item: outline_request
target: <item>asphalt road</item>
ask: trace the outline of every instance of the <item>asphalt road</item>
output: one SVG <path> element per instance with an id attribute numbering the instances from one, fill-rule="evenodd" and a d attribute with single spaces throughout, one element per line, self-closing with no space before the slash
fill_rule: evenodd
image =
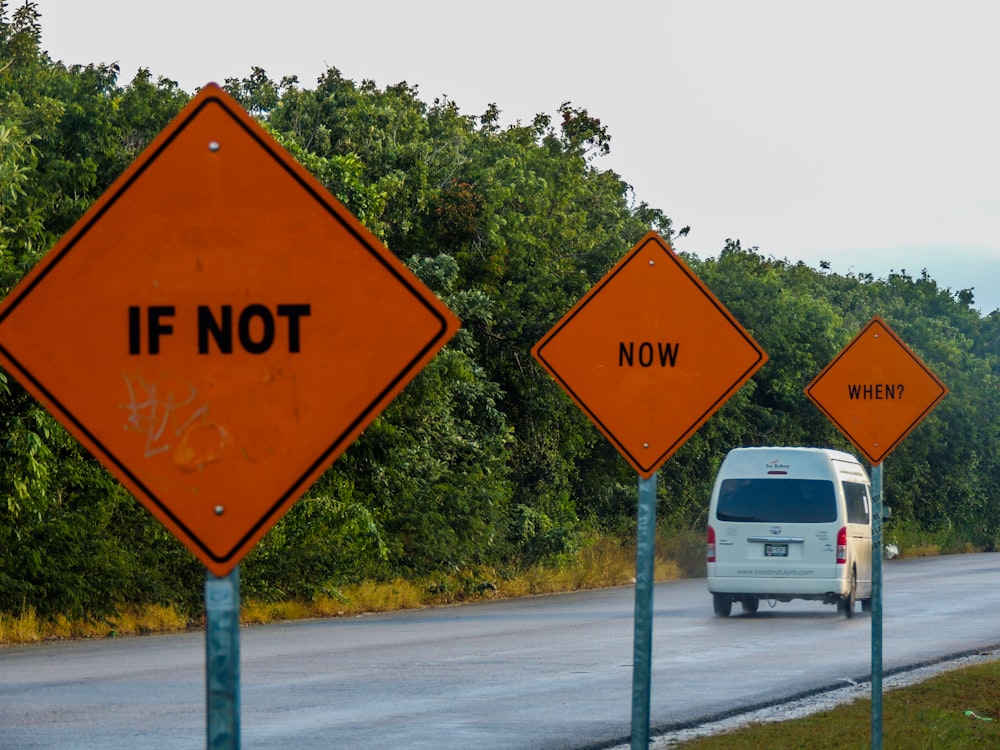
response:
<path id="1" fill-rule="evenodd" d="M 281 624 L 241 629 L 241 738 L 245 750 L 272 748 L 456 748 L 597 748 L 625 744 L 630 730 L 634 591 L 631 587 L 384 615 Z M 838 618 L 834 607 L 810 602 L 763 604 L 758 615 L 715 618 L 703 579 L 659 584 L 655 591 L 651 721 L 653 733 L 844 684 L 844 679 L 865 680 L 871 672 L 871 619 L 860 612 L 850 620 Z M 205 748 L 205 661 L 203 633 L 85 642 L 67 642 L 0 649 L 0 749 Z M 883 664 L 886 672 L 1000 645 L 1000 553 L 886 562 L 885 566 Z"/>

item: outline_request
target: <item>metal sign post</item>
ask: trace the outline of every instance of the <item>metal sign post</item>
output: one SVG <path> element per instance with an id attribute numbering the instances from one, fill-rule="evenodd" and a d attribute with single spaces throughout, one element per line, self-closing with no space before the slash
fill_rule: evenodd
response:
<path id="1" fill-rule="evenodd" d="M 647 750 L 650 736 L 651 658 L 655 556 L 656 500 L 656 486 L 657 476 L 655 472 L 648 478 L 639 477 L 638 488 L 636 575 L 634 625 L 633 686 L 632 696 L 631 750 Z"/>
<path id="2" fill-rule="evenodd" d="M 873 491 L 872 558 L 871 640 L 872 661 L 871 690 L 872 694 L 871 727 L 871 750 L 881 750 L 882 746 L 882 622 L 882 586 L 883 484 L 882 467 L 881 463 L 873 466 L 871 478 Z"/>
<path id="3" fill-rule="evenodd" d="M 882 319 L 876 315 L 805 389 L 807 396 L 865 456 L 872 465 L 872 583 L 871 616 L 872 688 L 871 747 L 875 750 L 882 750 L 882 604 L 883 460 L 948 393 L 948 389 Z"/>
<path id="4" fill-rule="evenodd" d="M 240 595 L 239 569 L 237 565 L 228 575 L 220 578 L 210 572 L 206 572 L 205 593 L 206 636 L 207 738 L 207 750 L 240 750 L 240 683 L 239 660 L 239 621 Z"/>

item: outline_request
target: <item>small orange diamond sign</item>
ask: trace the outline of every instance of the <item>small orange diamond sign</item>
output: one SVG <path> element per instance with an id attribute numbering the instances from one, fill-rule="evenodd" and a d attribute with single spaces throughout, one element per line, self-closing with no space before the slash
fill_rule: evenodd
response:
<path id="1" fill-rule="evenodd" d="M 458 330 L 458 320 L 434 295 L 268 134 L 220 88 L 209 83 L 10 294 L 0 309 L 0 362 L 217 576 L 224 576 Z"/>
<path id="2" fill-rule="evenodd" d="M 934 374 L 903 342 L 882 319 L 876 316 L 806 388 L 806 394 L 816 405 L 866 457 L 872 465 L 878 465 L 903 439 L 948 393 L 948 389 Z"/>
<path id="3" fill-rule="evenodd" d="M 767 355 L 661 237 L 651 231 L 551 329 L 531 352 L 640 475 L 647 479 L 767 361 Z"/>

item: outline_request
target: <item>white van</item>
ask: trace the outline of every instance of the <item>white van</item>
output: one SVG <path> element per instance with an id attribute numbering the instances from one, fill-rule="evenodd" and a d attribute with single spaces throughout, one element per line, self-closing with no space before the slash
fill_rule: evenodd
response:
<path id="1" fill-rule="evenodd" d="M 841 615 L 852 617 L 858 599 L 864 611 L 870 611 L 872 591 L 871 487 L 868 475 L 858 460 L 848 453 L 829 449 L 784 447 L 737 448 L 728 453 L 721 466 L 713 488 L 708 516 L 707 577 L 716 616 L 728 617 L 734 601 L 740 603 L 745 614 L 757 612 L 761 600 L 786 602 L 795 599 L 819 600 L 826 604 L 836 604 Z"/>

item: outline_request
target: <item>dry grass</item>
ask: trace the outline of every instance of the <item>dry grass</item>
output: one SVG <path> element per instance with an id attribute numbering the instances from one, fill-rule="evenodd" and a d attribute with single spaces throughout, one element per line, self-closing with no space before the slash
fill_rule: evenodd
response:
<path id="1" fill-rule="evenodd" d="M 31 608 L 16 616 L 0 613 L 0 645 L 33 643 L 50 640 L 100 638 L 141 635 L 153 633 L 181 631 L 189 628 L 190 622 L 173 607 L 161 605 L 149 605 L 144 607 L 123 606 L 118 615 L 101 620 L 70 620 L 62 616 L 50 620 L 37 617 L 35 610 Z"/>
<path id="2" fill-rule="evenodd" d="M 937 556 L 941 554 L 941 549 L 940 545 L 931 543 L 926 543 L 902 549 L 900 552 L 900 558 L 911 558 L 933 556 Z"/>
<path id="3" fill-rule="evenodd" d="M 241 601 L 240 618 L 242 624 L 264 624 L 275 621 L 303 619 L 313 616 L 312 609 L 308 603 L 293 601 L 267 602 L 253 599 Z"/>
<path id="4" fill-rule="evenodd" d="M 42 640 L 43 629 L 40 624 L 32 607 L 17 617 L 0 613 L 0 644 L 17 643 L 29 643 Z"/>
<path id="5" fill-rule="evenodd" d="M 359 614 L 414 609 L 487 599 L 510 598 L 632 584 L 635 574 L 635 548 L 609 539 L 599 539 L 581 550 L 572 563 L 557 567 L 538 566 L 504 578 L 491 569 L 450 575 L 438 575 L 426 581 L 396 580 L 384 583 L 368 582 L 339 588 L 335 596 L 321 596 L 310 602 L 281 602 L 243 601 L 240 618 L 244 623 L 263 624 L 268 622 L 316 617 L 354 616 Z M 659 555 L 655 561 L 655 580 L 672 580 L 682 577 L 680 565 Z"/>
<path id="6" fill-rule="evenodd" d="M 559 567 L 541 567 L 530 569 L 519 575 L 498 584 L 497 595 L 513 597 L 602 588 L 632 584 L 635 579 L 636 562 L 634 545 L 623 545 L 614 540 L 602 539 L 581 550 L 571 564 Z M 658 555 L 654 562 L 654 576 L 657 581 L 674 580 L 682 577 L 680 567 L 675 561 L 666 559 Z"/>

